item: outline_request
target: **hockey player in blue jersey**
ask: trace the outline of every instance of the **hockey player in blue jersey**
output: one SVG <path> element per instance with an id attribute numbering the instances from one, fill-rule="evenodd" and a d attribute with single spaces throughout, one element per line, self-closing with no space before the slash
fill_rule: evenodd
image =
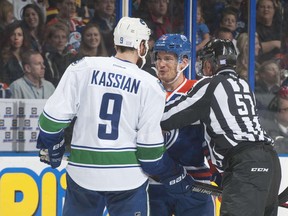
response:
<path id="1" fill-rule="evenodd" d="M 63 216 L 91 216 L 100 215 L 106 205 L 110 216 L 117 216 L 138 215 L 149 216 L 148 189 L 148 177 L 145 173 L 155 176 L 173 193 L 189 193 L 194 180 L 191 176 L 187 175 L 185 169 L 174 162 L 165 151 L 163 135 L 160 126 L 160 122 L 165 105 L 165 95 L 156 78 L 142 70 L 137 65 L 138 61 L 143 66 L 148 49 L 150 30 L 144 21 L 138 18 L 122 17 L 114 30 L 114 41 L 117 53 L 111 57 L 86 57 L 70 65 L 66 70 L 60 82 L 52 96 L 46 102 L 44 110 L 39 119 L 40 132 L 38 137 L 37 146 L 40 150 L 40 161 L 50 164 L 54 168 L 59 166 L 66 147 L 62 144 L 63 136 L 63 131 L 71 122 L 73 118 L 77 117 L 74 127 L 71 145 L 71 152 L 66 170 L 67 174 L 67 187 L 63 212 Z"/>
<path id="2" fill-rule="evenodd" d="M 188 80 L 183 73 L 189 64 L 191 55 L 191 46 L 189 41 L 184 35 L 176 34 L 165 34 L 155 42 L 153 50 L 156 69 L 156 73 L 166 91 L 166 104 L 187 93 L 197 80 Z M 204 139 L 204 127 L 199 122 L 195 124 L 187 126 L 183 128 L 169 131 L 165 133 L 165 145 L 170 156 L 184 166 L 189 174 L 196 180 L 210 184 L 211 175 L 209 170 L 204 161 L 205 155 L 209 156 L 209 152 L 208 147 Z M 192 215 L 205 216 L 213 216 L 215 212 L 213 198 L 209 195 L 195 192 L 188 195 L 175 195 L 167 192 L 166 188 L 162 185 L 152 181 L 149 188 L 149 194 L 151 210 L 151 216 L 188 216 Z"/>

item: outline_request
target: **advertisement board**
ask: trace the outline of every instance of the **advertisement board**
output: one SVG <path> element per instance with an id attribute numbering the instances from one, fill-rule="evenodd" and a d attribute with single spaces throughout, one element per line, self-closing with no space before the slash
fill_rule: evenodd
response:
<path id="1" fill-rule="evenodd" d="M 9 153 L 3 154 L 0 154 L 0 215 L 11 216 L 19 215 L 24 216 L 61 216 L 65 196 L 66 182 L 66 173 L 65 169 L 67 161 L 63 160 L 61 166 L 56 169 L 52 169 L 47 165 L 39 161 L 39 157 L 34 153 Z M 284 169 L 288 164 L 288 156 L 280 157 L 282 169 L 282 180 L 280 192 L 282 192 L 288 185 L 288 170 Z M 280 207 L 278 216 L 284 216 L 288 215 L 288 209 Z M 106 209 L 102 216 L 108 216 Z"/>

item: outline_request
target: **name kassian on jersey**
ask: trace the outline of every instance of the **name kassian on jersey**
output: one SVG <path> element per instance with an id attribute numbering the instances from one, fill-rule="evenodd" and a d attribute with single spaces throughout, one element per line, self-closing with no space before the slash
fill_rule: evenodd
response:
<path id="1" fill-rule="evenodd" d="M 103 86 L 108 87 L 119 88 L 125 91 L 132 93 L 137 94 L 141 81 L 136 79 L 130 78 L 132 77 L 127 77 L 121 74 L 117 74 L 109 72 L 99 71 L 94 70 L 92 75 L 91 84 Z"/>

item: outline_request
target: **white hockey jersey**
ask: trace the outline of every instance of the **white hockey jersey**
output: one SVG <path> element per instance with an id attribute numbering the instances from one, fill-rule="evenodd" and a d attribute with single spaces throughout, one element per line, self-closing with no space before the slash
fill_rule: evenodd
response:
<path id="1" fill-rule="evenodd" d="M 86 57 L 74 63 L 68 67 L 54 93 L 48 100 L 39 121 L 41 130 L 53 133 L 56 128 L 60 128 L 70 122 L 73 117 L 78 116 L 74 127 L 71 148 L 71 153 L 67 167 L 67 171 L 74 181 L 81 186 L 87 189 L 99 191 L 116 191 L 133 189 L 143 184 L 147 179 L 141 168 L 140 163 L 152 163 L 160 160 L 164 151 L 163 138 L 160 126 L 160 122 L 165 105 L 165 93 L 161 88 L 156 78 L 129 62 L 120 60 L 114 57 Z M 48 121 L 41 121 L 42 117 Z"/>

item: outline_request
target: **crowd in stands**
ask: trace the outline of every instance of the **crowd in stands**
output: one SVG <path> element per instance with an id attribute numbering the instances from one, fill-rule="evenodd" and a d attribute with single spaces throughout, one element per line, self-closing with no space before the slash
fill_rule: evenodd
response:
<path id="1" fill-rule="evenodd" d="M 48 92 L 55 88 L 69 64 L 86 56 L 110 56 L 115 54 L 113 39 L 113 31 L 116 24 L 116 0 L 4 0 L 0 0 L 0 98 L 23 98 L 34 99 L 41 98 L 45 99 L 49 97 Z M 288 115 L 288 105 L 284 107 L 282 100 L 288 101 L 288 86 L 287 82 L 288 72 L 288 0 L 257 0 L 256 9 L 255 60 L 255 94 L 260 115 L 266 128 L 266 120 L 281 124 L 280 128 L 285 128 L 284 137 L 288 139 L 288 121 L 278 121 L 281 116 Z M 249 50 L 248 20 L 249 12 L 249 0 L 197 0 L 196 52 L 202 48 L 210 38 L 232 39 L 238 53 L 237 66 L 236 70 L 241 77 L 248 80 Z M 168 33 L 184 33 L 184 0 L 134 0 L 132 4 L 132 16 L 142 18 L 153 32 L 148 43 L 151 51 L 155 41 L 162 35 Z M 151 59 L 152 51 L 147 56 L 147 62 L 144 69 L 155 76 L 155 71 Z M 286 149 L 281 151 L 288 153 L 288 142 Z"/>

